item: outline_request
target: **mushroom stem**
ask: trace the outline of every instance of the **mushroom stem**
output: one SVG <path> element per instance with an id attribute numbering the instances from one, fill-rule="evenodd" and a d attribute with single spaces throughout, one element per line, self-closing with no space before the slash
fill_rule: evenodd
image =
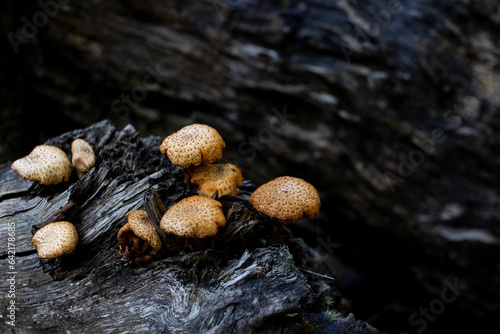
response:
<path id="1" fill-rule="evenodd" d="M 80 170 L 77 170 L 77 174 L 79 180 L 80 179 L 87 173 Z"/>
<path id="2" fill-rule="evenodd" d="M 189 238 L 186 243 L 191 252 L 193 252 L 201 250 L 204 248 L 204 243 L 202 239 L 198 238 Z"/>
<path id="3" fill-rule="evenodd" d="M 184 177 L 183 181 L 186 185 L 188 187 L 192 186 L 191 185 L 191 178 L 192 174 L 189 169 L 190 168 L 186 168 L 185 170 L 184 168 Z"/>
<path id="4" fill-rule="evenodd" d="M 275 221 L 273 225 L 272 231 L 272 235 L 274 236 L 278 236 L 279 235 L 283 232 L 284 228 L 284 222 L 282 221 Z"/>
<path id="5" fill-rule="evenodd" d="M 147 252 L 151 249 L 151 245 L 146 241 L 140 238 L 130 231 L 123 234 L 120 240 L 120 248 L 123 252 L 122 257 L 125 259 L 135 259 L 143 257 L 148 256 Z"/>

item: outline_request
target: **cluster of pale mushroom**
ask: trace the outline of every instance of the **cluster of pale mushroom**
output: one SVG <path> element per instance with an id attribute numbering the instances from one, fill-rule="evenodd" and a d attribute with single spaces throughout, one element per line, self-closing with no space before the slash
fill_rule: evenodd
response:
<path id="1" fill-rule="evenodd" d="M 72 142 L 71 148 L 72 154 L 72 159 L 71 163 L 63 150 L 55 146 L 49 145 L 39 145 L 34 148 L 30 154 L 23 158 L 16 160 L 11 166 L 22 178 L 39 182 L 44 185 L 49 185 L 49 186 L 63 182 L 68 182 L 71 176 L 73 164 L 77 172 L 78 178 L 82 178 L 91 168 L 95 166 L 96 158 L 93 149 L 87 142 L 82 139 L 77 139 Z M 47 224 L 36 232 L 32 239 L 32 243 L 36 249 L 39 257 L 46 259 L 58 259 L 64 255 L 71 254 L 75 251 L 78 241 L 78 235 L 75 227 L 72 223 L 65 221 L 60 221 Z"/>
<path id="2" fill-rule="evenodd" d="M 219 133 L 210 126 L 202 124 L 191 124 L 165 138 L 160 147 L 162 154 L 168 157 L 174 165 L 185 168 L 186 179 L 190 182 L 198 185 L 198 195 L 188 197 L 171 206 L 161 218 L 160 228 L 167 234 L 191 240 L 199 240 L 217 234 L 219 227 L 225 226 L 226 222 L 221 202 L 217 200 L 226 195 L 236 195 L 243 181 L 242 173 L 237 166 L 227 163 L 212 163 L 221 158 L 225 144 Z M 275 222 L 274 233 L 279 233 L 283 230 L 284 222 L 301 220 L 303 216 L 314 218 L 319 215 L 320 201 L 319 195 L 314 187 L 303 179 L 287 176 L 283 176 L 271 181 L 261 186 L 250 196 L 249 201 L 259 213 L 267 215 Z M 129 212 L 128 221 L 120 230 L 117 236 L 124 259 L 133 259 L 138 265 L 151 261 L 154 254 L 162 248 L 161 240 L 146 212 L 142 210 Z"/>

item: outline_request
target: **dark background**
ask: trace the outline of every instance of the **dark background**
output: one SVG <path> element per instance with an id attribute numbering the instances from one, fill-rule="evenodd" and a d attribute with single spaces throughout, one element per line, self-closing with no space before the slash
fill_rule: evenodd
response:
<path id="1" fill-rule="evenodd" d="M 0 56 L 0 162 L 10 163 L 53 136 L 109 118 L 121 128 L 130 123 L 144 135 L 165 136 L 194 121 L 215 126 L 227 143 L 223 159 L 240 165 L 245 177 L 259 185 L 283 174 L 302 177 L 317 187 L 323 200 L 320 218 L 289 225 L 294 235 L 302 237 L 320 252 L 323 262 L 337 276 L 344 309 L 387 333 L 495 332 L 498 328 L 499 295 L 499 218 L 498 174 L 500 145 L 498 111 L 500 18 L 498 4 L 493 1 L 436 3 L 400 0 L 398 10 L 386 17 L 390 2 L 362 1 L 327 2 L 319 1 L 256 1 L 214 2 L 146 1 L 139 4 L 126 1 L 110 1 L 105 3 L 69 2 L 58 9 L 16 53 L 8 36 L 12 33 L 23 37 L 24 17 L 30 22 L 43 9 L 37 1 L 4 1 L 0 6 L 2 41 Z M 424 328 L 409 321 L 410 316 L 440 297 L 447 282 L 457 278 L 468 287 Z"/>

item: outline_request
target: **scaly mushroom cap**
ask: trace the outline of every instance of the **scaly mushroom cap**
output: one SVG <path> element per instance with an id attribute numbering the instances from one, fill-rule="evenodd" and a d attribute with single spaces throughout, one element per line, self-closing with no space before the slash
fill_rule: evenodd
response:
<path id="1" fill-rule="evenodd" d="M 96 161 L 96 157 L 94 152 L 92 148 L 85 140 L 81 139 L 77 139 L 72 142 L 71 148 L 72 154 L 72 163 L 75 167 L 78 173 L 79 178 L 83 177 L 84 174 L 88 172 L 91 168 L 95 166 Z"/>
<path id="2" fill-rule="evenodd" d="M 250 196 L 249 201 L 257 211 L 279 221 L 299 221 L 304 216 L 313 218 L 319 215 L 319 209 L 321 204 L 318 192 L 311 184 L 302 179 L 288 176 L 279 177 L 261 186 Z"/>
<path id="3" fill-rule="evenodd" d="M 65 221 L 60 221 L 47 224 L 35 233 L 31 241 L 38 253 L 39 258 L 50 259 L 59 258 L 64 255 L 71 254 L 75 251 L 78 241 L 78 235 L 75 227 L 72 223 Z"/>
<path id="4" fill-rule="evenodd" d="M 199 185 L 198 192 L 199 195 L 212 198 L 217 198 L 226 195 L 233 195 L 237 194 L 237 187 L 242 186 L 243 177 L 239 168 L 232 164 L 226 163 L 228 164 L 203 164 L 199 166 L 192 167 L 190 171 L 192 175 L 191 178 L 191 182 Z"/>
<path id="5" fill-rule="evenodd" d="M 11 168 L 19 174 L 23 178 L 33 181 L 37 181 L 45 185 L 56 184 L 65 181 L 69 181 L 72 170 L 71 164 L 65 152 L 57 147 L 49 145 L 39 145 L 34 148 L 30 154 L 23 158 L 17 160 L 12 164 Z"/>
<path id="6" fill-rule="evenodd" d="M 186 168 L 192 165 L 196 166 L 200 165 L 203 161 L 210 163 L 218 159 L 222 156 L 222 150 L 225 146 L 223 139 L 215 129 L 205 124 L 193 124 L 185 127 L 165 138 L 160 147 L 162 154 L 168 157 L 174 165 Z"/>
<path id="7" fill-rule="evenodd" d="M 157 251 L 161 249 L 162 245 L 161 239 L 158 235 L 151 220 L 148 216 L 146 211 L 142 210 L 131 211 L 128 215 L 128 222 L 125 226 L 128 224 L 132 232 L 138 237 L 148 242 L 151 246 L 151 247 Z"/>
<path id="8" fill-rule="evenodd" d="M 120 229 L 117 234 L 117 238 L 119 242 L 120 242 L 123 236 L 126 232 L 132 232 L 132 230 L 129 223 L 127 221 L 127 223 L 123 225 Z"/>
<path id="9" fill-rule="evenodd" d="M 192 196 L 182 200 L 170 207 L 161 219 L 160 227 L 167 233 L 176 235 L 180 237 L 189 238 L 202 238 L 215 235 L 217 233 L 220 226 L 225 226 L 226 221 L 222 209 L 222 204 L 214 199 L 200 196 Z"/>

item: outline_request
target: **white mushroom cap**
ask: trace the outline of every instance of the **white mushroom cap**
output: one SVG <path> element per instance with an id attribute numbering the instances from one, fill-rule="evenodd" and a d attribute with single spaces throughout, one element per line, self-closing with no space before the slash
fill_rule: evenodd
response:
<path id="1" fill-rule="evenodd" d="M 81 139 L 77 139 L 72 142 L 71 150 L 72 152 L 72 163 L 75 167 L 77 171 L 79 178 L 83 177 L 84 174 L 88 172 L 91 168 L 95 166 L 96 161 L 96 157 L 94 152 L 92 148 L 85 140 Z"/>
<path id="2" fill-rule="evenodd" d="M 30 154 L 23 158 L 17 160 L 12 164 L 11 168 L 19 174 L 23 178 L 33 181 L 37 181 L 45 185 L 56 184 L 65 181 L 69 181 L 72 170 L 71 164 L 65 152 L 57 147 L 49 145 L 39 145 L 34 148 Z"/>
<path id="3" fill-rule="evenodd" d="M 36 249 L 40 258 L 49 259 L 59 258 L 64 255 L 71 254 L 75 251 L 78 241 L 78 235 L 75 226 L 69 222 L 65 221 L 56 222 L 50 223 L 38 230 L 32 238 L 32 243 Z"/>
<path id="4" fill-rule="evenodd" d="M 288 176 L 283 176 L 275 179 L 263 185 L 256 189 L 249 199 L 250 202 L 257 211 L 279 221 L 299 221 L 304 216 L 312 218 L 318 216 L 321 203 L 319 195 L 316 189 L 309 183 L 302 179 Z"/>
<path id="5" fill-rule="evenodd" d="M 160 227 L 168 234 L 172 234 L 186 238 L 202 238 L 215 235 L 217 233 L 220 226 L 225 226 L 226 222 L 222 209 L 222 204 L 215 200 L 207 197 L 197 196 L 192 196 L 182 200 L 170 207 L 161 219 Z"/>
<path id="6" fill-rule="evenodd" d="M 210 163 L 218 159 L 222 156 L 222 150 L 225 146 L 223 139 L 215 129 L 205 124 L 193 124 L 184 127 L 178 131 L 165 138 L 160 147 L 162 154 L 168 157 L 174 165 L 186 168 L 192 165 L 197 166 L 204 162 Z"/>

